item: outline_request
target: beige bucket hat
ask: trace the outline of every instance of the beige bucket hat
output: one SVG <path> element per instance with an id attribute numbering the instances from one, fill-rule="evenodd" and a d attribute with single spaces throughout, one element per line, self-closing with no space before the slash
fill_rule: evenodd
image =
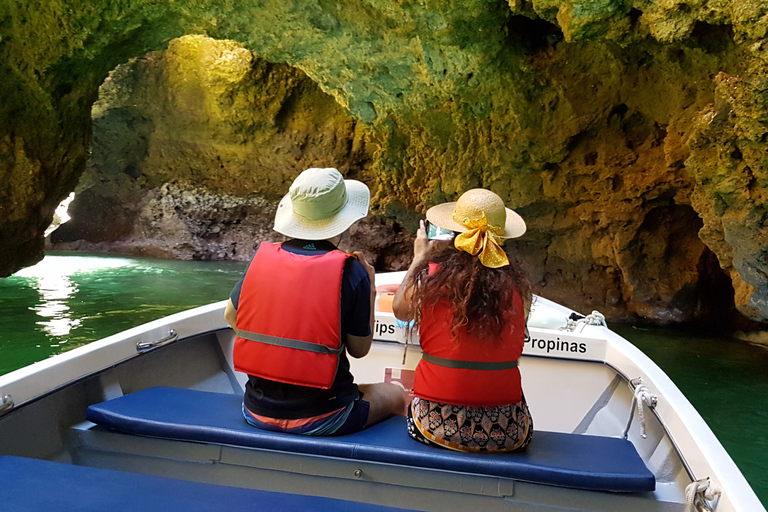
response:
<path id="1" fill-rule="evenodd" d="M 356 221 L 367 216 L 370 200 L 370 191 L 364 183 L 354 180 L 344 180 L 340 172 L 334 168 L 311 168 L 304 171 L 294 180 L 288 192 L 279 203 L 275 217 L 274 230 L 288 237 L 309 240 L 321 240 L 331 238 L 344 232 Z"/>
<path id="2" fill-rule="evenodd" d="M 506 208 L 502 200 L 497 194 L 485 189 L 471 189 L 460 196 L 458 201 L 439 204 L 428 209 L 426 216 L 429 222 L 443 228 L 458 232 L 466 232 L 470 229 L 464 225 L 465 218 L 468 222 L 480 220 L 484 213 L 488 225 L 498 227 L 498 236 L 505 239 L 520 237 L 526 232 L 526 225 L 522 217 L 510 209 Z"/>

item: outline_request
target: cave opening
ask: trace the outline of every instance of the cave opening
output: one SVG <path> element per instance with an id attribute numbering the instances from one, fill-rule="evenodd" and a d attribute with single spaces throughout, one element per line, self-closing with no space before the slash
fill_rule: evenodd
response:
<path id="1" fill-rule="evenodd" d="M 651 297 L 670 286 L 677 282 L 678 287 L 666 306 L 667 310 L 684 312 L 677 323 L 679 328 L 709 334 L 729 335 L 736 331 L 761 331 L 766 328 L 764 324 L 750 320 L 739 312 L 735 304 L 735 291 L 729 274 L 722 268 L 716 254 L 697 236 L 704 222 L 689 204 L 671 204 L 657 206 L 647 214 L 638 233 L 635 246 L 636 256 L 635 279 L 639 278 L 641 294 Z"/>
<path id="2" fill-rule="evenodd" d="M 70 209 L 73 219 L 51 234 L 51 249 L 107 251 L 166 258 L 210 260 L 248 259 L 259 241 L 276 239 L 271 229 L 275 206 L 295 176 L 308 167 L 336 167 L 348 177 L 363 173 L 371 158 L 367 149 L 364 129 L 338 102 L 302 71 L 288 64 L 268 62 L 235 41 L 214 39 L 204 36 L 185 36 L 171 41 L 166 49 L 133 58 L 112 70 L 99 89 L 99 96 L 92 108 L 92 130 L 90 158 L 76 190 L 77 196 Z"/>
<path id="3" fill-rule="evenodd" d="M 721 53 L 734 49 L 734 33 L 733 26 L 728 24 L 722 25 L 717 25 L 711 24 L 701 21 L 696 21 L 690 36 L 685 42 L 689 47 L 701 49 L 709 53 Z"/>
<path id="4" fill-rule="evenodd" d="M 629 109 L 627 105 L 622 103 L 613 107 L 610 112 L 608 116 L 609 123 L 614 116 L 615 116 L 622 120 Z"/>
<path id="5" fill-rule="evenodd" d="M 722 269 L 716 256 L 710 249 L 706 248 L 697 267 L 700 276 L 697 291 L 700 301 L 697 319 L 693 322 L 686 324 L 686 328 L 706 334 L 716 334 L 731 335 L 735 332 L 765 332 L 765 323 L 754 321 L 743 315 L 739 312 L 735 304 L 735 291 L 729 275 Z"/>
<path id="6" fill-rule="evenodd" d="M 558 26 L 542 19 L 533 19 L 520 15 L 512 15 L 506 25 L 507 33 L 507 42 L 511 47 L 522 49 L 525 54 L 532 55 L 556 46 L 556 44 L 564 39 L 564 35 Z"/>
<path id="7" fill-rule="evenodd" d="M 71 192 L 65 199 L 60 202 L 54 212 L 53 220 L 44 233 L 44 237 L 48 237 L 55 231 L 71 219 L 69 212 L 69 206 L 75 198 L 75 192 Z"/>
<path id="8" fill-rule="evenodd" d="M 699 319 L 690 325 L 698 329 L 721 333 L 729 333 L 738 328 L 744 317 L 738 313 L 735 306 L 734 289 L 730 279 L 720 266 L 716 256 L 709 248 L 705 248 L 697 267 L 699 278 L 697 285 L 697 295 L 701 298 L 698 313 Z"/>
<path id="9" fill-rule="evenodd" d="M 730 278 L 720 265 L 716 256 L 698 236 L 704 222 L 690 205 L 670 202 L 655 206 L 646 214 L 633 242 L 631 251 L 633 264 L 628 269 L 630 281 L 634 282 L 634 298 L 641 310 L 658 322 L 669 324 L 677 324 L 688 329 L 730 334 L 735 329 L 745 327 L 745 319 L 736 311 L 734 291 Z"/>

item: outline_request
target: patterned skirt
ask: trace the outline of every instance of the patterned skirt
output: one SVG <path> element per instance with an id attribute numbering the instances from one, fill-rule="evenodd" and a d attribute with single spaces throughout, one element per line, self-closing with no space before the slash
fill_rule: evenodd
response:
<path id="1" fill-rule="evenodd" d="M 457 451 L 481 453 L 508 452 L 523 449 L 529 444 L 533 436 L 533 422 L 524 397 L 519 403 L 487 407 L 459 406 L 434 402 L 415 397 L 408 409 L 408 432 L 412 438 L 425 444 L 439 446 Z"/>

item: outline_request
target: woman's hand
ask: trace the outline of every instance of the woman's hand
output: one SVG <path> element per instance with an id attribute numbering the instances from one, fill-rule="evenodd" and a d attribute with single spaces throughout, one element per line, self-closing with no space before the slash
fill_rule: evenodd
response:
<path id="1" fill-rule="evenodd" d="M 414 241 L 414 256 L 412 265 L 420 263 L 426 260 L 429 256 L 435 244 L 435 242 L 427 238 L 425 223 L 423 220 L 420 220 L 420 226 L 416 233 L 416 237 Z"/>
<path id="2" fill-rule="evenodd" d="M 411 276 L 420 265 L 427 261 L 437 241 L 427 239 L 425 224 L 422 219 L 414 241 L 414 257 L 405 276 L 401 285 L 395 293 L 393 301 L 393 311 L 397 319 L 405 321 L 409 321 L 413 319 L 413 312 L 411 308 L 412 287 Z"/>

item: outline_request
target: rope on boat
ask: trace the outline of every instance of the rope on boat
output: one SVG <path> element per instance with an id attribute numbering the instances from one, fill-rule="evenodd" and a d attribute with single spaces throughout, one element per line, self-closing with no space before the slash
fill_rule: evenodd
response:
<path id="1" fill-rule="evenodd" d="M 567 321 L 565 326 L 559 328 L 559 330 L 564 330 L 570 332 L 574 332 L 578 326 L 582 326 L 579 332 L 583 331 L 585 325 L 607 326 L 604 315 L 594 309 L 591 314 L 581 318 L 575 319 L 573 314 Z"/>
<path id="2" fill-rule="evenodd" d="M 712 487 L 708 477 L 693 482 L 687 486 L 685 492 L 688 508 L 688 512 L 712 512 L 713 508 L 708 504 L 723 493 L 721 489 Z"/>
<path id="3" fill-rule="evenodd" d="M 658 397 L 652 394 L 648 388 L 642 384 L 642 378 L 634 379 L 629 382 L 630 386 L 634 385 L 633 398 L 630 408 L 630 414 L 627 425 L 624 432 L 623 437 L 627 439 L 629 430 L 634 416 L 636 410 L 640 424 L 640 435 L 643 439 L 647 438 L 646 427 L 644 416 L 644 405 L 650 408 L 656 407 L 658 401 Z"/>

